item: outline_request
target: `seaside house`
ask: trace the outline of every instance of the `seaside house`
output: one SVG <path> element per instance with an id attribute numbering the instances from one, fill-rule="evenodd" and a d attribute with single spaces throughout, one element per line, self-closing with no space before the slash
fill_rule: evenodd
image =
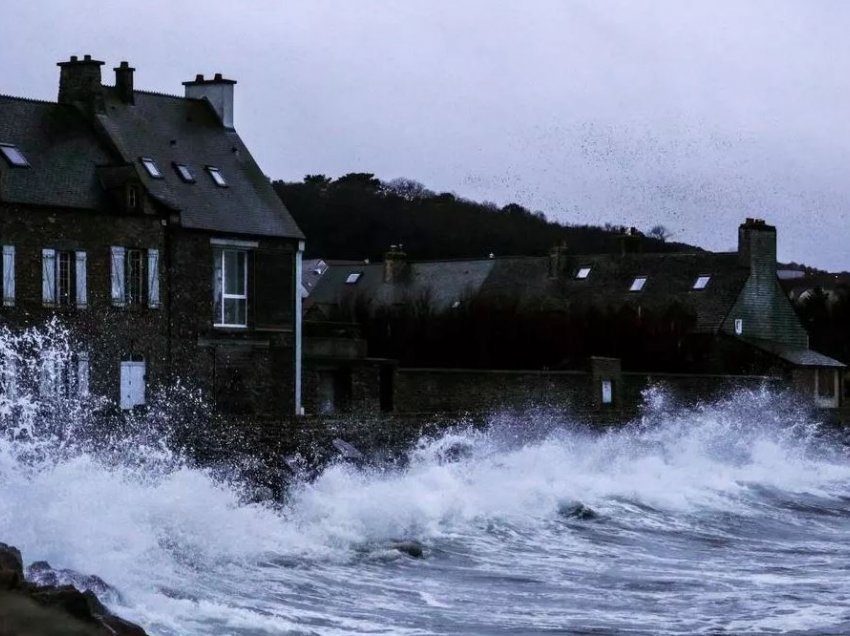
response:
<path id="1" fill-rule="evenodd" d="M 426 300 L 435 313 L 450 311 L 473 299 L 508 299 L 513 306 L 544 307 L 555 315 L 579 308 L 603 312 L 628 308 L 639 323 L 641 315 L 674 307 L 689 318 L 686 330 L 676 342 L 675 368 L 658 368 L 658 359 L 632 360 L 626 372 L 675 372 L 715 383 L 714 378 L 749 375 L 779 378 L 828 414 L 837 415 L 843 406 L 842 376 L 845 364 L 810 349 L 809 336 L 777 278 L 776 229 L 759 219 L 747 219 L 739 228 L 737 252 L 640 253 L 636 231 L 625 232 L 609 254 L 574 254 L 565 245 L 554 248 L 548 257 L 492 257 L 477 259 L 424 262 L 409 261 L 396 245 L 382 263 L 322 261 L 321 271 L 314 270 L 304 285 L 306 324 L 340 314 L 338 308 L 364 302 L 374 307 L 397 307 Z M 367 361 L 365 354 L 348 362 L 325 360 L 325 375 L 336 373 L 338 390 L 348 393 L 350 372 Z M 617 403 L 619 382 L 600 378 L 598 403 Z M 451 391 L 444 381 L 438 388 L 425 382 L 419 387 L 424 395 L 430 390 Z M 320 361 L 305 359 L 305 364 L 311 368 Z M 475 386 L 468 386 L 468 396 L 476 392 Z M 513 336 L 521 342 L 525 335 Z"/>
<path id="2" fill-rule="evenodd" d="M 0 228 L 3 323 L 12 328 L 41 325 L 56 315 L 70 331 L 77 350 L 71 368 L 47 370 L 39 381 L 42 391 L 92 393 L 108 396 L 124 410 L 146 404 L 154 387 L 172 385 L 178 378 L 204 391 L 222 412 L 282 416 L 300 412 L 300 262 L 304 238 L 234 128 L 234 82 L 219 75 L 187 81 L 182 97 L 135 89 L 133 68 L 125 61 L 114 69 L 114 86 L 102 84 L 102 62 L 87 56 L 60 62 L 58 99 L 54 102 L 0 95 Z"/>

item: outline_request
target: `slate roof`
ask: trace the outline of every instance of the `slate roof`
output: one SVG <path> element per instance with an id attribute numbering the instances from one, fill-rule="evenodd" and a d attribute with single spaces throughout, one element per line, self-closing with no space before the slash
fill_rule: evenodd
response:
<path id="1" fill-rule="evenodd" d="M 716 333 L 741 292 L 749 274 L 748 268 L 739 265 L 737 253 L 696 253 L 566 256 L 562 275 L 550 278 L 548 257 L 503 257 L 491 259 L 423 262 L 410 263 L 408 276 L 394 285 L 383 281 L 383 264 L 336 264 L 328 260 L 328 271 L 314 282 L 310 297 L 310 305 L 333 305 L 350 293 L 360 293 L 380 304 L 399 303 L 422 294 L 429 294 L 438 309 L 443 309 L 471 294 L 480 292 L 484 296 L 513 298 L 525 303 L 547 306 L 553 309 L 564 309 L 575 306 L 617 307 L 627 303 L 639 304 L 644 307 L 665 307 L 676 301 L 696 314 L 696 332 Z M 695 279 L 701 275 L 711 275 L 711 280 L 704 290 L 692 290 Z M 641 292 L 630 292 L 629 288 L 636 276 L 648 276 Z M 585 280 L 575 279 L 575 273 L 582 267 L 590 267 L 590 274 Z M 345 284 L 350 273 L 363 273 L 356 284 Z"/>
<path id="2" fill-rule="evenodd" d="M 0 143 L 16 144 L 30 162 L 29 168 L 12 168 L 0 156 L 0 200 L 16 203 L 90 209 L 108 209 L 109 203 L 101 179 L 114 177 L 105 167 L 132 165 L 150 194 L 169 208 L 179 212 L 182 226 L 187 228 L 248 235 L 272 236 L 302 239 L 303 235 L 236 132 L 222 127 L 213 109 L 206 101 L 139 91 L 135 91 L 133 106 L 122 102 L 113 87 L 103 86 L 105 112 L 89 119 L 73 106 L 0 95 Z M 184 183 L 173 169 L 172 162 L 185 163 L 193 171 L 195 183 Z M 140 156 L 155 159 L 163 178 L 154 180 L 140 164 Z M 219 168 L 229 187 L 218 187 L 205 169 L 207 165 Z"/>
<path id="3" fill-rule="evenodd" d="M 116 158 L 105 145 L 101 143 L 85 117 L 74 107 L 53 103 L 0 95 L 0 143 L 9 143 L 18 146 L 28 160 L 30 167 L 24 168 L 12 167 L 0 156 L 0 200 L 13 203 L 78 208 L 97 209 L 106 205 L 107 198 L 98 181 L 95 166 L 113 163 Z"/>
<path id="4" fill-rule="evenodd" d="M 328 269 L 315 284 L 310 294 L 310 305 L 333 305 L 341 302 L 350 294 L 361 294 L 379 305 L 390 305 L 404 303 L 427 295 L 436 309 L 443 309 L 479 290 L 491 272 L 495 261 L 490 259 L 476 260 L 448 261 L 427 261 L 410 263 L 404 276 L 396 283 L 384 283 L 384 263 L 343 263 L 335 261 L 326 261 Z M 360 273 L 356 283 L 345 283 L 349 276 Z"/>
<path id="5" fill-rule="evenodd" d="M 817 367 L 846 368 L 847 365 L 827 356 L 808 349 L 797 349 L 775 342 L 747 339 L 746 342 L 760 349 L 796 366 L 807 367 Z"/>
<path id="6" fill-rule="evenodd" d="M 162 180 L 153 178 L 143 169 L 138 171 L 149 192 L 168 206 L 179 211 L 183 227 L 245 234 L 305 238 L 236 132 L 222 127 L 216 115 L 206 100 L 191 99 L 135 90 L 135 105 L 127 105 L 120 100 L 112 87 L 104 87 L 106 114 L 96 116 L 99 122 L 108 133 L 125 161 L 137 163 L 141 157 L 152 157 L 163 176 Z M 189 165 L 196 183 L 184 183 L 173 168 L 173 162 Z M 206 166 L 218 167 L 227 183 L 227 187 L 218 187 L 206 171 Z"/>

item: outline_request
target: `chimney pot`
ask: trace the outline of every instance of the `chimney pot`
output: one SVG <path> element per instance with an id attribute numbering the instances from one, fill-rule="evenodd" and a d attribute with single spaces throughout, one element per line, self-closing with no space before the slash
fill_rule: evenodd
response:
<path id="1" fill-rule="evenodd" d="M 122 61 L 119 66 L 113 69 L 115 73 L 115 85 L 117 93 L 122 102 L 129 104 L 134 104 L 134 80 L 133 76 L 135 69 L 129 66 L 128 62 Z"/>
<path id="2" fill-rule="evenodd" d="M 223 77 L 221 73 L 216 73 L 214 76 L 214 80 L 219 81 L 220 81 L 224 78 Z"/>
<path id="3" fill-rule="evenodd" d="M 90 61 L 91 59 L 91 55 L 87 54 L 85 54 L 84 57 L 84 61 Z"/>
<path id="4" fill-rule="evenodd" d="M 78 61 L 78 57 L 76 55 L 72 55 L 70 58 L 71 63 L 72 62 L 74 62 Z"/>
<path id="5" fill-rule="evenodd" d="M 205 79 L 203 74 L 197 74 L 195 78 L 195 81 L 198 82 L 203 82 Z"/>

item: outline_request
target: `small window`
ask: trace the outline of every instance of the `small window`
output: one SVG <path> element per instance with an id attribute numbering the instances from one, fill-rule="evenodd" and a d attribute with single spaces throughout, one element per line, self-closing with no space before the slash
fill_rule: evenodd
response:
<path id="1" fill-rule="evenodd" d="M 636 277 L 633 281 L 630 287 L 629 291 L 634 292 L 638 292 L 642 290 L 648 278 L 642 275 L 641 277 Z"/>
<path id="2" fill-rule="evenodd" d="M 216 249 L 214 256 L 214 325 L 221 327 L 247 327 L 248 283 L 248 251 L 238 249 Z"/>
<path id="3" fill-rule="evenodd" d="M 737 318 L 739 319 L 735 319 L 734 326 L 735 334 L 738 335 L 742 335 L 743 333 L 743 319 Z"/>
<path id="4" fill-rule="evenodd" d="M 195 183 L 195 179 L 189 167 L 185 164 L 178 163 L 174 163 L 173 165 L 176 172 L 183 182 L 188 183 Z"/>
<path id="5" fill-rule="evenodd" d="M 212 166 L 208 166 L 206 168 L 214 182 L 218 187 L 227 187 L 227 183 L 223 176 L 218 168 Z"/>
<path id="6" fill-rule="evenodd" d="M 575 276 L 576 279 L 582 280 L 588 278 L 591 271 L 591 267 L 582 267 L 578 269 L 578 270 Z"/>
<path id="7" fill-rule="evenodd" d="M 158 179 L 162 179 L 163 177 L 161 172 L 153 159 L 146 157 L 142 157 L 140 160 L 143 165 L 148 173 L 152 178 Z"/>
<path id="8" fill-rule="evenodd" d="M 697 290 L 701 290 L 705 289 L 711 280 L 711 276 L 707 275 L 699 275 L 693 285 L 692 289 Z"/>
<path id="9" fill-rule="evenodd" d="M 138 205 L 138 189 L 134 186 L 130 186 L 127 191 L 128 205 L 129 209 L 135 209 Z"/>
<path id="10" fill-rule="evenodd" d="M 356 272 L 348 275 L 346 279 L 345 283 L 351 285 L 356 284 L 360 278 L 363 272 Z"/>
<path id="11" fill-rule="evenodd" d="M 605 379 L 601 381 L 602 404 L 609 405 L 613 403 L 613 381 L 609 379 Z"/>
<path id="12" fill-rule="evenodd" d="M 0 144 L 0 152 L 9 163 L 11 165 L 15 167 L 29 167 L 29 162 L 17 146 L 10 144 Z"/>

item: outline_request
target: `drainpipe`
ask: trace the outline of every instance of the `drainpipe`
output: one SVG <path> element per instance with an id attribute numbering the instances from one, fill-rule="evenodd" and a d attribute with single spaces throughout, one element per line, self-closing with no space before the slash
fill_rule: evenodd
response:
<path id="1" fill-rule="evenodd" d="M 303 415 L 302 398 L 302 302 L 301 289 L 303 252 L 305 247 L 305 241 L 298 241 L 297 251 L 295 257 L 294 285 L 292 287 L 294 291 L 294 364 L 295 371 L 294 394 L 294 411 L 296 416 Z"/>

